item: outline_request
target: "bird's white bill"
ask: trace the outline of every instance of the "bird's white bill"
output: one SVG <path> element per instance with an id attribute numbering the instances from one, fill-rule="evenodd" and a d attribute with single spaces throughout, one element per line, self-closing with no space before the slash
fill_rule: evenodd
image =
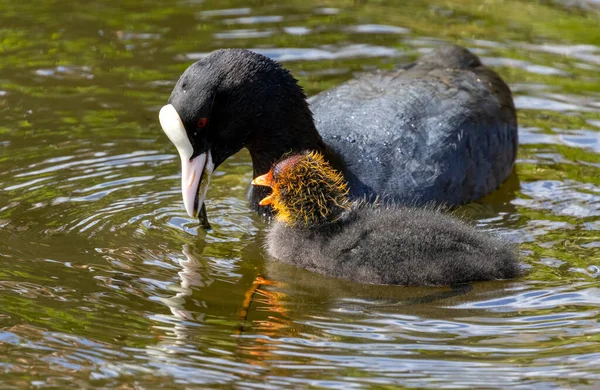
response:
<path id="1" fill-rule="evenodd" d="M 201 206 L 205 198 L 209 183 L 214 167 L 210 150 L 191 159 L 193 152 L 193 148 L 185 130 L 184 126 L 179 115 L 173 106 L 170 104 L 165 106 L 160 110 L 159 117 L 162 129 L 177 149 L 180 156 L 182 167 L 182 176 L 181 180 L 183 201 L 186 211 L 190 217 L 197 217 Z"/>
<path id="2" fill-rule="evenodd" d="M 186 211 L 190 217 L 197 218 L 201 206 L 204 201 L 209 185 L 211 175 L 214 169 L 211 153 L 209 151 L 198 156 L 191 160 L 182 158 L 182 192 L 183 200 Z"/>

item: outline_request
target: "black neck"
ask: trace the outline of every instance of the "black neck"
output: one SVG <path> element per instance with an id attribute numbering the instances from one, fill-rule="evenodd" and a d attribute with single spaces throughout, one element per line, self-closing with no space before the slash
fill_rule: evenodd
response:
<path id="1" fill-rule="evenodd" d="M 253 177 L 256 177 L 269 171 L 275 163 L 281 159 L 284 155 L 298 153 L 310 150 L 319 151 L 332 166 L 343 173 L 345 172 L 345 167 L 340 156 L 336 153 L 322 140 L 313 123 L 310 123 L 300 128 L 300 126 L 289 126 L 285 128 L 270 128 L 265 130 L 257 137 L 246 145 L 250 153 L 253 164 Z"/>

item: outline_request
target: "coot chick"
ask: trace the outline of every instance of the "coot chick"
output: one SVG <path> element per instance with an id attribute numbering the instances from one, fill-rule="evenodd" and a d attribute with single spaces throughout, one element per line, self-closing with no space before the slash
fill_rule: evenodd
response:
<path id="1" fill-rule="evenodd" d="M 223 161 L 243 148 L 248 148 L 252 159 L 254 177 L 265 174 L 285 153 L 318 150 L 331 165 L 344 175 L 352 199 L 382 196 L 404 204 L 436 204 L 456 205 L 476 199 L 496 189 L 512 171 L 517 149 L 517 119 L 510 89 L 496 73 L 482 65 L 478 57 L 460 46 L 447 45 L 398 70 L 366 73 L 312 98 L 310 106 L 302 89 L 292 75 L 278 63 L 255 52 L 239 49 L 217 50 L 193 64 L 181 75 L 160 115 L 161 126 L 180 153 L 182 165 L 182 189 L 185 208 L 191 217 L 201 211 L 210 175 Z M 251 206 L 259 210 L 258 202 L 268 194 L 268 188 L 256 187 L 250 193 Z"/>
<path id="2" fill-rule="evenodd" d="M 276 215 L 266 237 L 266 251 L 273 257 L 318 273 L 362 283 L 400 285 L 453 285 L 475 281 L 513 278 L 520 274 L 519 261 L 514 247 L 501 239 L 480 231 L 455 218 L 432 209 L 368 203 L 350 200 L 348 186 L 342 175 L 331 167 L 321 154 L 313 151 L 291 156 L 279 162 L 267 174 L 254 178 L 253 185 L 269 186 L 273 193 L 262 200 L 261 205 L 271 205 Z"/>

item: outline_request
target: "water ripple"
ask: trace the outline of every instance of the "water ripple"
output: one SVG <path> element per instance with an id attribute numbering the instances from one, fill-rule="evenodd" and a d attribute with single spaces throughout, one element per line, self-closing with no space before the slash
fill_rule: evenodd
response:
<path id="1" fill-rule="evenodd" d="M 491 0 L 474 8 L 460 2 L 410 2 L 400 5 L 358 2 L 305 4 L 232 1 L 225 4 L 201 0 L 179 1 L 177 7 L 152 0 L 140 2 L 90 4 L 85 10 L 56 2 L 4 2 L 0 75 L 0 241 L 0 378 L 4 388 L 179 388 L 183 387 L 300 388 L 438 387 L 443 388 L 553 388 L 592 387 L 600 382 L 599 328 L 600 172 L 600 96 L 598 92 L 600 49 L 593 37 L 598 25 L 591 1 L 532 2 Z M 518 244 L 528 274 L 518 280 L 489 282 L 451 288 L 407 288 L 358 285 L 325 277 L 268 259 L 262 249 L 266 223 L 249 210 L 245 200 L 253 169 L 247 151 L 226 160 L 213 175 L 206 205 L 213 230 L 205 231 L 185 213 L 181 200 L 178 156 L 158 126 L 156 116 L 181 72 L 189 63 L 220 47 L 247 47 L 284 63 L 310 95 L 335 86 L 362 71 L 399 68 L 448 41 L 468 46 L 509 83 L 519 110 L 520 142 L 516 173 L 498 191 L 461 209 L 481 228 L 492 229 Z M 527 15 L 540 15 L 530 24 Z"/>

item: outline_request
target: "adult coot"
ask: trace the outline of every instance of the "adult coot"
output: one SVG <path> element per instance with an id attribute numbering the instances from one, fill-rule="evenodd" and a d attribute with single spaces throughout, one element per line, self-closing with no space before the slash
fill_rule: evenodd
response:
<path id="1" fill-rule="evenodd" d="M 513 278 L 518 275 L 520 270 L 517 256 L 513 247 L 500 239 L 484 233 L 448 215 L 426 208 L 411 208 L 395 205 L 381 205 L 350 201 L 347 185 L 342 175 L 333 169 L 318 151 L 291 156 L 278 163 L 267 173 L 254 179 L 253 184 L 270 187 L 273 193 L 259 202 L 263 205 L 271 205 L 276 214 L 275 220 L 270 227 L 266 237 L 266 247 L 269 254 L 278 259 L 319 273 L 363 283 L 411 285 L 451 285 L 481 280 Z"/>
<path id="2" fill-rule="evenodd" d="M 414 204 L 436 203 L 454 205 L 474 200 L 498 187 L 512 171 L 517 149 L 517 121 L 510 89 L 495 72 L 483 66 L 477 56 L 458 46 L 444 46 L 400 70 L 365 74 L 312 98 L 310 108 L 302 89 L 288 71 L 271 59 L 248 50 L 236 49 L 217 50 L 189 67 L 176 83 L 167 105 L 162 108 L 159 115 L 162 128 L 178 149 L 182 163 L 182 190 L 185 208 L 190 216 L 196 216 L 202 208 L 211 173 L 226 159 L 244 147 L 250 151 L 255 177 L 265 173 L 284 153 L 317 150 L 348 180 L 351 197 L 373 197 L 380 194 L 399 202 Z M 250 192 L 251 205 L 257 208 L 259 200 L 269 193 L 267 188 L 257 189 Z"/>

